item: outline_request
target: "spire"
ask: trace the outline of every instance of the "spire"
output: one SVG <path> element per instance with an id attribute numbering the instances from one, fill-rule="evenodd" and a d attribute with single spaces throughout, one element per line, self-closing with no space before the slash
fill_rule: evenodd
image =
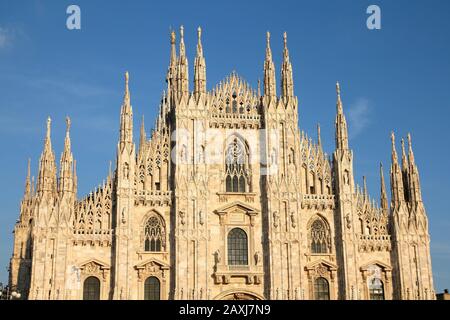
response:
<path id="1" fill-rule="evenodd" d="M 321 132 L 320 125 L 318 122 L 317 127 L 317 133 L 318 145 L 320 149 L 322 148 L 321 137 Z"/>
<path id="2" fill-rule="evenodd" d="M 412 148 L 412 142 L 411 135 L 409 132 L 407 136 L 408 142 L 408 158 L 411 165 L 414 165 L 415 163 L 414 154 Z"/>
<path id="3" fill-rule="evenodd" d="M 170 34 L 171 51 L 170 56 L 170 66 L 175 66 L 177 57 L 176 54 L 176 34 L 174 30 L 172 30 Z"/>
<path id="4" fill-rule="evenodd" d="M 180 53 L 180 57 L 185 57 L 185 52 L 184 35 L 184 28 L 182 25 L 180 28 L 180 49 L 179 47 Z"/>
<path id="5" fill-rule="evenodd" d="M 130 107 L 130 100 L 129 83 L 129 74 L 127 70 L 125 73 L 125 84 L 124 101 L 124 106 L 126 106 Z"/>
<path id="6" fill-rule="evenodd" d="M 27 175 L 25 185 L 24 199 L 29 199 L 32 197 L 31 182 L 31 170 L 30 166 L 31 164 L 31 160 L 29 157 L 28 161 L 27 170 Z"/>
<path id="7" fill-rule="evenodd" d="M 417 203 L 422 201 L 420 182 L 419 174 L 418 169 L 415 163 L 414 154 L 412 148 L 412 140 L 409 132 L 407 136 L 408 142 L 408 154 L 409 164 L 408 187 L 411 197 L 410 202 Z"/>
<path id="8" fill-rule="evenodd" d="M 77 191 L 77 169 L 76 171 L 77 166 L 77 162 L 78 161 L 74 160 L 73 165 L 73 192 L 74 194 L 76 199 Z"/>
<path id="9" fill-rule="evenodd" d="M 285 98 L 291 98 L 294 96 L 293 89 L 293 79 L 292 66 L 289 57 L 289 52 L 287 46 L 287 34 L 285 31 L 283 35 L 284 41 L 283 60 L 281 74 L 281 83 L 282 97 Z"/>
<path id="10" fill-rule="evenodd" d="M 272 98 L 276 97 L 275 73 L 275 69 L 274 64 L 272 60 L 272 54 L 270 46 L 270 32 L 267 32 L 266 45 L 266 54 L 264 66 L 264 95 L 268 97 Z"/>
<path id="11" fill-rule="evenodd" d="M 202 30 L 200 26 L 197 29 L 198 42 L 197 47 L 197 55 L 199 56 L 203 56 L 203 52 L 201 40 L 201 36 Z"/>
<path id="12" fill-rule="evenodd" d="M 363 187 L 364 199 L 368 199 L 368 192 L 367 187 L 366 176 L 363 176 Z"/>
<path id="13" fill-rule="evenodd" d="M 401 140 L 402 154 L 402 168 L 403 170 L 407 170 L 408 168 L 407 158 L 405 150 L 405 145 L 403 137 Z"/>
<path id="14" fill-rule="evenodd" d="M 35 178 L 36 177 L 32 176 L 31 181 L 31 196 L 33 197 L 35 194 Z"/>
<path id="15" fill-rule="evenodd" d="M 346 119 L 343 110 L 342 102 L 340 92 L 341 94 L 339 82 L 336 83 L 337 101 L 337 106 L 336 104 L 337 113 L 335 122 L 336 132 L 336 149 L 348 150 L 348 135 Z"/>
<path id="16" fill-rule="evenodd" d="M 197 53 L 195 60 L 194 71 L 194 93 L 197 98 L 202 94 L 206 93 L 206 65 L 205 60 L 203 56 L 203 52 L 201 40 L 201 33 L 202 31 L 200 27 L 198 27 L 197 32 L 198 36 Z"/>
<path id="17" fill-rule="evenodd" d="M 392 164 L 397 164 L 398 167 L 398 158 L 396 150 L 395 141 L 395 136 L 394 132 L 391 132 L 391 142 L 392 146 L 391 157 Z"/>
<path id="18" fill-rule="evenodd" d="M 166 78 L 169 96 L 172 96 L 176 88 L 175 87 L 176 83 L 175 85 L 177 75 L 176 66 L 177 62 L 176 43 L 176 36 L 175 31 L 171 30 L 170 35 L 170 41 L 171 45 L 170 54 L 170 60 Z"/>
<path id="19" fill-rule="evenodd" d="M 67 192 L 72 192 L 74 184 L 73 183 L 73 156 L 71 150 L 70 130 L 71 122 L 70 118 L 66 116 L 66 133 L 64 145 L 64 150 L 61 156 L 60 165 L 59 182 L 58 189 L 60 193 Z"/>
<path id="20" fill-rule="evenodd" d="M 129 75 L 128 70 L 125 74 L 125 90 L 124 99 L 121 110 L 121 114 L 120 119 L 121 119 L 120 128 L 120 145 L 122 149 L 125 144 L 132 144 L 133 138 L 133 115 L 130 96 L 129 87 Z"/>
<path id="21" fill-rule="evenodd" d="M 402 172 L 398 162 L 398 158 L 396 150 L 395 141 L 395 137 L 394 132 L 391 133 L 392 151 L 392 155 L 391 172 L 390 170 L 391 178 L 390 176 L 391 182 L 391 199 L 392 207 L 398 207 L 400 203 L 404 201 L 405 198 L 403 182 Z"/>
<path id="22" fill-rule="evenodd" d="M 385 182 L 383 170 L 383 166 L 381 162 L 380 163 L 380 182 L 381 186 L 380 199 L 381 207 L 383 210 L 383 212 L 387 212 L 388 208 L 388 202 L 385 184 Z"/>
<path id="23" fill-rule="evenodd" d="M 48 117 L 47 122 L 47 127 L 46 136 L 44 144 L 44 149 L 41 155 L 39 167 L 38 179 L 36 188 L 39 195 L 41 195 L 46 192 L 50 192 L 52 193 L 56 192 L 56 169 L 55 158 L 54 153 L 52 149 L 51 138 L 51 119 L 52 118 Z"/>
<path id="24" fill-rule="evenodd" d="M 142 117 L 140 132 L 140 141 L 139 150 L 139 154 L 140 156 L 145 149 L 146 137 L 146 136 L 144 120 L 144 114 Z"/>
<path id="25" fill-rule="evenodd" d="M 179 47 L 180 55 L 178 60 L 177 71 L 177 89 L 179 96 L 189 93 L 188 72 L 188 61 L 186 55 L 184 40 L 184 28 L 182 25 L 180 28 L 180 49 Z"/>
<path id="26" fill-rule="evenodd" d="M 257 93 L 258 97 L 261 97 L 261 82 L 259 78 L 258 77 L 257 86 Z"/>

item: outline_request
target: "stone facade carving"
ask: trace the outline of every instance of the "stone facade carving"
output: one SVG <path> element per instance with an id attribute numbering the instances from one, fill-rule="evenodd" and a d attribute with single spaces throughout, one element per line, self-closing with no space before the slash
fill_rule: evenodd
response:
<path id="1" fill-rule="evenodd" d="M 336 87 L 335 149 L 330 157 L 323 151 L 319 126 L 316 141 L 300 130 L 298 100 L 294 93 L 293 74 L 285 33 L 280 86 L 276 82 L 269 33 L 267 39 L 262 88 L 254 89 L 234 71 L 211 90 L 206 90 L 206 66 L 199 28 L 196 58 L 194 62 L 194 91 L 189 90 L 188 63 L 182 28 L 177 50 L 175 33 L 170 34 L 171 52 L 167 76 L 167 91 L 162 94 L 154 128 L 148 138 L 142 118 L 139 141 L 133 138 L 133 116 L 128 72 L 125 77 L 125 91 L 121 108 L 116 167 L 98 187 L 83 198 L 78 198 L 76 164 L 72 154 L 68 119 L 63 153 L 58 170 L 50 136 L 51 120 L 47 120 L 47 130 L 36 184 L 28 172 L 19 218 L 14 230 L 14 249 L 11 261 L 11 286 L 17 286 L 27 299 L 82 299 L 85 278 L 99 278 L 101 299 L 296 299 L 370 299 L 375 296 L 387 299 L 432 299 L 434 295 L 428 233 L 428 220 L 421 196 L 419 175 L 409 135 L 407 151 L 403 141 L 401 160 L 397 155 L 395 138 L 392 134 L 392 160 L 390 173 L 391 203 L 388 203 L 383 171 L 380 167 L 381 197 L 377 205 L 366 189 L 356 186 L 353 168 L 353 152 L 349 145 L 347 127 L 339 83 Z"/>

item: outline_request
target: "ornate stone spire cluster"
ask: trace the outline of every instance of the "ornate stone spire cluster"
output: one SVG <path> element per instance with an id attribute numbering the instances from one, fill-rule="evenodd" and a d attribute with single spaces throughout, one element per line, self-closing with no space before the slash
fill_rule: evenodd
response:
<path id="1" fill-rule="evenodd" d="M 391 178 L 392 206 L 397 207 L 403 202 L 409 203 L 410 206 L 415 206 L 422 201 L 419 174 L 415 161 L 412 146 L 411 135 L 408 133 L 407 137 L 408 141 L 408 154 L 406 151 L 404 139 L 401 140 L 402 156 L 402 166 L 400 167 L 395 146 L 395 136 L 393 132 L 391 135 L 392 143 L 392 153 Z"/>
<path id="2" fill-rule="evenodd" d="M 31 201 L 35 196 L 39 199 L 62 199 L 65 194 L 72 196 L 71 200 L 75 200 L 77 189 L 76 164 L 71 150 L 70 129 L 71 122 L 67 116 L 66 121 L 66 132 L 63 151 L 60 160 L 59 173 L 56 165 L 55 154 L 52 148 L 51 135 L 51 120 L 49 116 L 47 120 L 47 127 L 43 150 L 39 161 L 38 178 L 36 184 L 36 195 L 34 190 L 34 177 L 31 179 L 31 161 L 29 158 L 27 175 L 25 185 L 24 200 Z"/>

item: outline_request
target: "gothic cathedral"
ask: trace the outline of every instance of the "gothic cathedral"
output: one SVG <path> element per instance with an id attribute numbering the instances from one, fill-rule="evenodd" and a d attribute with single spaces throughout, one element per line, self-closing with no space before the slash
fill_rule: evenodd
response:
<path id="1" fill-rule="evenodd" d="M 397 154 L 394 134 L 392 133 L 392 161 L 390 169 L 391 200 L 389 205 L 383 172 L 380 164 L 380 204 L 369 197 L 365 183 L 362 188 L 354 183 L 353 153 L 349 146 L 347 124 L 338 83 L 335 125 L 335 149 L 331 157 L 322 150 L 319 126 L 316 143 L 299 129 L 298 100 L 294 93 L 293 74 L 285 32 L 279 96 L 268 32 L 262 87 L 255 90 L 234 72 L 208 92 L 206 88 L 206 67 L 199 28 L 194 70 L 194 91 L 189 90 L 188 61 L 181 27 L 178 51 L 175 33 L 171 33 L 170 61 L 166 78 L 168 90 L 163 93 L 155 126 L 148 139 L 142 118 L 139 144 L 136 150 L 133 135 L 133 113 L 129 88 L 129 74 L 125 73 L 125 91 L 120 113 L 120 126 L 115 169 L 110 168 L 109 174 L 100 186 L 81 199 L 77 197 L 76 162 L 71 151 L 69 118 L 58 172 L 51 140 L 51 121 L 49 117 L 37 181 L 31 178 L 29 162 L 24 196 L 20 206 L 20 216 L 14 228 L 14 247 L 10 265 L 10 286 L 19 290 L 26 299 L 185 299 L 271 299 L 304 300 L 434 299 L 427 215 L 422 201 L 419 177 L 409 134 L 407 148 L 402 138 L 401 160 Z"/>

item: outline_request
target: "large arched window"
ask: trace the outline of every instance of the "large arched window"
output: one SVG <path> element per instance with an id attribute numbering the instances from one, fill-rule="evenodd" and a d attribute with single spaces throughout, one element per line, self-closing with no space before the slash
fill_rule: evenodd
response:
<path id="1" fill-rule="evenodd" d="M 165 247 L 165 226 L 163 221 L 158 215 L 154 214 L 149 217 L 145 226 L 144 231 L 144 247 L 145 251 L 158 252 L 163 251 Z"/>
<path id="2" fill-rule="evenodd" d="M 234 228 L 229 232 L 228 237 L 228 265 L 248 265 L 248 242 L 247 235 L 244 230 L 238 228 Z"/>
<path id="3" fill-rule="evenodd" d="M 225 162 L 226 184 L 226 192 L 248 192 L 250 183 L 249 161 L 247 149 L 245 145 L 240 139 L 234 138 L 233 140 L 227 147 L 225 155 Z"/>
<path id="4" fill-rule="evenodd" d="M 383 283 L 380 279 L 375 277 L 369 281 L 369 290 L 370 300 L 384 300 L 384 288 Z"/>
<path id="5" fill-rule="evenodd" d="M 311 253 L 318 254 L 328 253 L 329 249 L 328 250 L 329 242 L 329 234 L 328 229 L 323 220 L 318 218 L 311 224 L 310 231 L 310 243 Z"/>
<path id="6" fill-rule="evenodd" d="M 324 278 L 320 277 L 315 279 L 314 284 L 314 288 L 315 300 L 329 300 L 330 298 L 329 289 L 329 285 L 328 281 Z"/>
<path id="7" fill-rule="evenodd" d="M 100 281 L 97 277 L 91 276 L 87 278 L 86 278 L 83 285 L 83 300 L 100 300 Z"/>
<path id="8" fill-rule="evenodd" d="M 158 278 L 151 276 L 146 279 L 144 285 L 144 300 L 160 300 L 160 282 Z"/>

